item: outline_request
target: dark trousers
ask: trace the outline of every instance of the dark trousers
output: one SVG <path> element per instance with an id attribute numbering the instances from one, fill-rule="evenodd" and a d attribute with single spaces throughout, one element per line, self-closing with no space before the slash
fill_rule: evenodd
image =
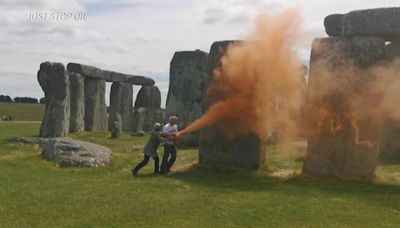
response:
<path id="1" fill-rule="evenodd" d="M 164 153 L 161 166 L 161 173 L 165 173 L 164 174 L 170 171 L 170 169 L 174 163 L 175 162 L 177 153 L 176 148 L 174 145 L 170 145 L 166 144 L 164 146 Z"/>
<path id="2" fill-rule="evenodd" d="M 141 162 L 137 165 L 136 166 L 132 171 L 134 174 L 138 173 L 139 170 L 143 167 L 149 162 L 150 156 L 146 155 L 144 155 L 144 158 L 142 162 Z M 153 157 L 155 163 L 154 164 L 154 173 L 159 173 L 159 158 L 160 157 L 157 156 Z"/>

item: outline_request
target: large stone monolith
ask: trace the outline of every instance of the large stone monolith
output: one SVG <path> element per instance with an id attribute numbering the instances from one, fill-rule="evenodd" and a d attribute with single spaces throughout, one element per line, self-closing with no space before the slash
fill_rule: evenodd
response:
<path id="1" fill-rule="evenodd" d="M 178 117 L 178 126 L 183 129 L 195 120 L 201 117 L 203 113 L 203 97 L 206 86 L 208 59 L 208 54 L 199 50 L 194 51 L 186 51 L 176 52 L 173 57 L 170 64 L 170 78 L 169 87 L 166 105 L 166 116 L 170 116 L 174 115 Z M 198 146 L 199 136 L 199 132 L 187 135 L 181 139 L 181 144 L 187 146 Z"/>
<path id="2" fill-rule="evenodd" d="M 115 117 L 116 117 L 115 113 L 120 113 L 122 120 L 121 124 L 122 124 L 123 131 L 132 131 L 133 125 L 133 88 L 132 84 L 119 82 L 114 82 L 111 87 L 110 98 L 109 121 L 108 121 L 110 128 L 115 121 Z"/>
<path id="3" fill-rule="evenodd" d="M 263 149 L 262 143 L 256 135 L 249 135 L 237 138 L 230 138 L 226 137 L 221 125 L 217 124 L 200 131 L 199 164 L 219 167 L 220 166 L 247 169 L 257 169 L 264 166 L 265 156 L 265 152 Z M 212 80 L 214 69 L 221 66 L 221 58 L 225 53 L 228 45 L 236 41 L 220 41 L 212 44 L 208 60 L 208 72 L 206 82 L 206 87 L 211 80 Z M 204 99 L 204 108 L 206 109 L 219 99 L 217 98 L 208 99 Z"/>
<path id="4" fill-rule="evenodd" d="M 306 109 L 306 114 L 308 141 L 308 147 L 307 154 L 304 160 L 303 173 L 319 176 L 331 176 L 349 178 L 373 178 L 378 156 L 377 146 L 379 139 L 380 117 L 379 107 L 382 98 L 380 94 L 370 89 L 375 79 L 373 75 L 368 72 L 368 68 L 383 59 L 385 43 L 383 38 L 369 37 L 356 37 L 350 38 L 338 37 L 320 38 L 314 40 L 312 48 Z"/>
<path id="5" fill-rule="evenodd" d="M 98 79 L 86 78 L 84 83 L 85 87 L 84 94 L 85 92 L 85 131 L 108 131 L 108 125 L 107 108 L 105 102 L 105 81 Z"/>
<path id="6" fill-rule="evenodd" d="M 156 86 L 142 86 L 137 95 L 134 108 L 134 115 L 133 125 L 134 129 L 138 129 L 139 122 L 142 115 L 138 115 L 138 108 L 144 108 L 144 112 L 143 117 L 144 117 L 141 130 L 148 132 L 152 130 L 155 122 L 163 123 L 163 120 L 157 119 L 160 117 L 159 113 L 161 109 L 161 94 L 159 88 Z"/>
<path id="7" fill-rule="evenodd" d="M 156 86 L 142 86 L 138 93 L 136 98 L 134 107 L 136 108 L 141 107 L 155 109 L 159 109 L 161 105 L 161 94 L 159 88 Z"/>
<path id="8" fill-rule="evenodd" d="M 40 64 L 40 69 L 37 74 L 39 83 L 45 93 L 46 107 L 44 116 L 40 130 L 40 137 L 48 138 L 49 137 L 64 137 L 69 131 L 70 109 L 69 75 L 63 64 L 59 63 L 44 62 Z"/>
<path id="9" fill-rule="evenodd" d="M 385 159 L 395 159 L 400 158 L 400 121 L 396 118 L 387 118 L 384 123 L 382 129 L 381 137 L 379 147 L 380 156 Z M 388 61 L 392 61 L 396 59 L 396 58 L 400 58 L 400 41 L 394 41 L 387 45 L 386 44 L 386 49 L 385 54 Z"/>
<path id="10" fill-rule="evenodd" d="M 114 119 L 113 117 L 114 122 L 110 123 L 109 124 L 109 128 L 111 125 L 111 130 L 110 128 L 111 133 L 111 137 L 112 139 L 119 138 L 122 134 L 123 130 L 122 125 L 122 118 L 120 114 L 121 113 L 116 112 L 116 113 L 111 114 L 114 115 Z"/>
<path id="11" fill-rule="evenodd" d="M 85 127 L 84 121 L 85 111 L 85 103 L 84 82 L 85 78 L 81 75 L 76 73 L 70 73 L 69 77 L 70 79 L 70 124 L 69 131 L 72 132 L 79 132 L 84 131 Z"/>

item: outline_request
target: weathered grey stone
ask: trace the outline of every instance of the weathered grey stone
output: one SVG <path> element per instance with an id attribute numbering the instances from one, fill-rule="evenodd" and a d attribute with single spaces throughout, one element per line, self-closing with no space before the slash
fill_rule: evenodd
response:
<path id="1" fill-rule="evenodd" d="M 112 85 L 110 95 L 110 100 L 109 123 L 110 128 L 115 121 L 114 117 L 115 117 L 114 113 L 120 113 L 122 118 L 122 123 L 123 131 L 132 131 L 133 123 L 133 89 L 132 85 L 128 83 L 114 82 Z"/>
<path id="2" fill-rule="evenodd" d="M 178 117 L 178 126 L 183 129 L 195 120 L 202 116 L 203 112 L 203 96 L 206 84 L 208 59 L 208 54 L 199 50 L 194 51 L 183 51 L 175 53 L 170 65 L 170 78 L 169 87 L 166 105 L 166 116 L 170 116 L 174 115 Z M 197 132 L 192 134 L 186 135 L 180 141 L 181 145 L 188 146 L 198 146 L 199 135 Z"/>
<path id="3" fill-rule="evenodd" d="M 44 117 L 40 129 L 40 137 L 63 137 L 69 132 L 70 110 L 70 105 L 69 76 L 63 64 L 59 63 L 44 62 L 40 64 L 40 69 L 38 72 L 38 80 L 40 85 L 45 93 L 46 105 Z"/>
<path id="4" fill-rule="evenodd" d="M 84 84 L 85 82 L 85 91 L 84 89 L 85 97 L 85 118 L 84 116 L 85 124 L 85 131 L 108 131 L 108 125 L 107 108 L 105 102 L 105 81 L 103 80 L 88 78 L 86 78 Z"/>
<path id="5" fill-rule="evenodd" d="M 323 38 L 315 39 L 312 46 L 306 109 L 306 120 L 308 127 L 308 148 L 303 167 L 303 173 L 320 176 L 332 176 L 348 178 L 373 178 L 378 156 L 377 143 L 379 139 L 380 118 L 373 112 L 365 112 L 379 106 L 381 102 L 380 97 L 368 88 L 375 79 L 367 70 L 371 66 L 384 58 L 384 40 L 380 38 L 364 37 L 347 38 L 343 37 Z"/>
<path id="6" fill-rule="evenodd" d="M 342 32 L 342 19 L 344 15 L 342 14 L 331 14 L 333 15 L 329 15 L 324 19 L 324 23 L 326 34 L 328 34 L 330 36 L 341 36 Z"/>
<path id="7" fill-rule="evenodd" d="M 110 164 L 112 160 L 112 154 L 111 150 L 103 146 L 87 142 L 72 139 L 68 138 L 52 138 L 45 144 L 42 153 L 42 157 L 47 160 L 57 162 L 60 167 L 92 167 L 105 166 Z"/>
<path id="8" fill-rule="evenodd" d="M 146 109 L 142 107 L 141 107 L 137 109 L 136 109 L 134 114 L 135 116 L 135 118 L 134 118 L 136 121 L 134 135 L 137 136 L 144 136 L 144 132 L 143 127 L 145 120 Z"/>
<path id="9" fill-rule="evenodd" d="M 159 109 L 161 105 L 161 94 L 159 88 L 156 86 L 142 86 L 138 93 L 136 98 L 134 107 L 137 108 L 142 107 L 146 108 Z"/>
<path id="10" fill-rule="evenodd" d="M 161 94 L 157 86 L 143 86 L 140 90 L 137 95 L 134 108 L 135 112 L 133 123 L 134 129 L 138 129 L 141 123 L 140 129 L 145 132 L 149 132 L 153 129 L 152 125 L 156 122 L 161 121 L 156 118 L 159 112 L 161 104 Z M 143 108 L 143 118 L 138 112 L 138 108 Z"/>
<path id="11" fill-rule="evenodd" d="M 379 147 L 379 152 L 381 157 L 387 159 L 395 159 L 400 158 L 400 121 L 392 119 L 386 119 L 382 128 L 382 130 Z"/>
<path id="12" fill-rule="evenodd" d="M 125 74 L 106 70 L 102 70 L 98 68 L 86 65 L 75 63 L 70 63 L 67 65 L 67 69 L 71 72 L 73 72 L 81 74 L 87 77 L 95 78 L 96 79 L 101 79 L 110 82 L 124 82 L 137 85 L 142 85 L 151 86 L 155 84 L 154 80 L 150 78 L 142 76 L 132 75 Z"/>
<path id="13" fill-rule="evenodd" d="M 400 39 L 400 7 L 395 7 L 391 8 L 382 8 L 362 10 L 352 11 L 345 15 L 342 20 L 343 25 L 342 31 L 342 35 L 347 36 L 376 36 L 385 38 L 387 40 L 396 40 Z"/>
<path id="14" fill-rule="evenodd" d="M 70 126 L 69 131 L 72 132 L 79 132 L 84 131 L 85 126 L 84 122 L 85 110 L 85 105 L 84 82 L 84 78 L 82 75 L 75 73 L 70 73 Z"/>
<path id="15" fill-rule="evenodd" d="M 224 123 L 220 121 L 220 123 L 208 128 L 202 129 L 200 133 L 199 162 L 200 164 L 214 166 L 222 166 L 246 169 L 257 169 L 264 166 L 265 156 L 265 151 L 259 139 L 256 135 L 249 135 L 233 138 L 226 137 L 222 129 Z M 212 79 L 214 70 L 221 65 L 221 57 L 224 55 L 227 48 L 233 41 L 223 41 L 221 42 L 215 42 L 211 47 L 209 58 L 207 79 L 205 85 Z M 205 108 L 217 101 L 221 98 L 214 98 L 213 100 L 209 99 L 205 103 Z"/>
<path id="16" fill-rule="evenodd" d="M 262 148 L 261 142 L 256 135 L 250 135 L 236 139 L 231 139 L 224 136 L 221 126 L 218 126 L 210 128 L 206 128 L 201 131 L 201 138 L 199 158 L 199 163 L 203 165 L 219 167 L 229 167 L 245 169 L 258 169 L 264 165 L 265 157 L 265 152 Z"/>
<path id="17" fill-rule="evenodd" d="M 207 77 L 205 80 L 205 82 L 203 94 L 203 111 L 207 110 L 210 105 L 211 104 L 217 101 L 222 98 L 215 96 L 211 97 L 213 98 L 207 96 L 206 92 L 209 85 L 213 77 L 214 71 L 217 68 L 221 66 L 221 59 L 225 53 L 229 45 L 234 43 L 238 44 L 242 41 L 238 40 L 228 40 L 224 41 L 218 41 L 213 43 L 210 49 L 210 51 L 208 57 Z"/>
<path id="18" fill-rule="evenodd" d="M 400 58 L 400 41 L 394 41 L 387 45 L 386 45 L 385 49 L 385 53 L 387 60 L 391 61 L 395 59 L 396 58 Z"/>
<path id="19" fill-rule="evenodd" d="M 142 108 L 135 109 L 133 117 L 134 117 L 133 122 L 133 128 L 134 130 L 138 129 L 141 123 L 141 127 L 139 128 L 145 132 L 149 132 L 153 130 L 153 127 L 154 123 L 158 122 L 158 123 L 162 124 L 166 121 L 165 115 L 165 111 L 164 109 L 160 109 L 144 108 L 140 107 Z M 139 109 L 143 109 L 144 115 L 143 113 L 143 118 L 138 112 Z"/>
<path id="20" fill-rule="evenodd" d="M 395 119 L 387 118 L 389 119 L 385 119 L 382 129 L 381 137 L 379 147 L 380 156 L 386 159 L 393 159 L 400 158 L 400 121 Z M 394 60 L 396 58 L 400 58 L 400 41 L 392 42 L 386 46 L 386 50 L 385 51 L 387 60 L 390 61 Z"/>
<path id="21" fill-rule="evenodd" d="M 121 115 L 117 112 L 118 113 L 114 113 L 111 115 L 115 115 L 114 121 L 111 126 L 111 134 L 112 132 L 111 138 L 119 138 L 122 134 L 123 129 L 122 128 L 122 119 Z"/>
<path id="22" fill-rule="evenodd" d="M 43 146 L 48 142 L 49 138 L 43 138 L 25 137 L 18 137 L 11 140 L 9 141 L 12 143 L 28 144 L 32 144 L 36 145 Z"/>

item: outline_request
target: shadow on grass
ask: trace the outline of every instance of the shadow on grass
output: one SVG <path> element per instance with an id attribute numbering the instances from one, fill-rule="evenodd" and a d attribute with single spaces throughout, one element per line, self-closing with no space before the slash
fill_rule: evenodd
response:
<path id="1" fill-rule="evenodd" d="M 381 157 L 379 160 L 379 164 L 384 165 L 400 165 L 400 157 Z"/>

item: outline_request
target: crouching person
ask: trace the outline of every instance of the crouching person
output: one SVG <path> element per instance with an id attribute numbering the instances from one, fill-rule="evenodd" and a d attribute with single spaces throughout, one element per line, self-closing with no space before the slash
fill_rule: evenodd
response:
<path id="1" fill-rule="evenodd" d="M 142 162 L 141 162 L 132 169 L 132 174 L 136 176 L 138 173 L 138 171 L 148 163 L 151 156 L 153 158 L 155 163 L 154 166 L 154 174 L 158 174 L 160 172 L 159 167 L 159 158 L 157 152 L 157 150 L 160 144 L 162 139 L 161 136 L 161 125 L 160 123 L 156 123 L 155 122 L 153 131 L 151 133 L 149 140 L 144 148 L 144 158 Z"/>

